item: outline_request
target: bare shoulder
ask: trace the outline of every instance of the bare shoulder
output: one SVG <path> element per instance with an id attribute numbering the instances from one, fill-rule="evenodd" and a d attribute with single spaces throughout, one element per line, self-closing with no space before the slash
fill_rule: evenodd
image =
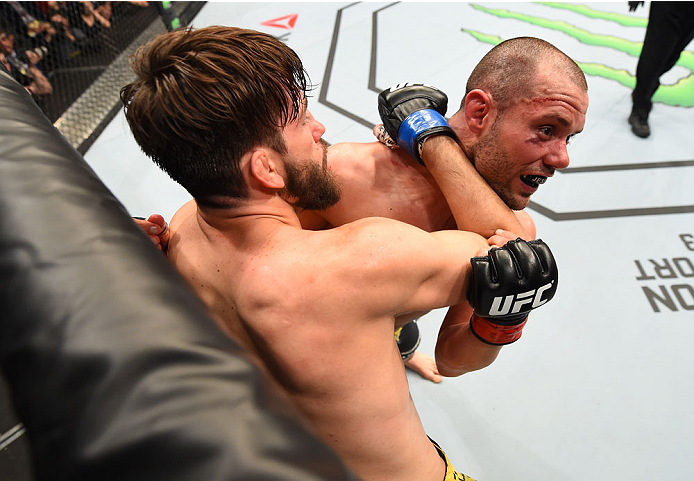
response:
<path id="1" fill-rule="evenodd" d="M 369 249 L 379 245 L 396 246 L 400 249 L 406 248 L 407 250 L 420 251 L 437 244 L 443 239 L 450 239 L 454 242 L 481 244 L 486 247 L 486 241 L 476 233 L 454 230 L 444 230 L 429 232 L 410 224 L 384 217 L 367 217 L 330 230 L 337 238 L 341 238 L 351 245 Z"/>
<path id="2" fill-rule="evenodd" d="M 328 158 L 329 164 L 333 170 L 338 170 L 342 173 L 357 172 L 366 169 L 372 169 L 375 163 L 384 160 L 391 159 L 392 151 L 378 142 L 362 143 L 352 143 L 346 142 L 332 145 L 328 150 Z"/>
<path id="3" fill-rule="evenodd" d="M 341 158 L 345 156 L 352 157 L 356 154 L 358 154 L 371 156 L 384 155 L 392 151 L 379 142 L 344 142 L 331 145 L 328 151 L 331 157 Z"/>
<path id="4" fill-rule="evenodd" d="M 390 238 L 394 236 L 405 236 L 426 234 L 426 232 L 419 228 L 397 220 L 381 217 L 367 217 L 341 226 L 332 230 L 337 236 L 346 238 L 351 242 L 364 242 L 368 243 L 375 242 L 384 238 Z"/>
<path id="5" fill-rule="evenodd" d="M 331 246 L 330 250 L 350 254 L 345 259 L 348 265 L 365 272 L 379 265 L 394 263 L 403 264 L 417 258 L 423 250 L 431 249 L 437 243 L 437 239 L 424 230 L 409 224 L 388 218 L 380 217 L 368 217 L 348 223 L 327 231 L 332 238 L 326 240 L 325 244 Z M 360 259 L 359 263 L 355 264 L 354 258 Z M 370 271 L 376 274 L 376 269 Z"/>
<path id="6" fill-rule="evenodd" d="M 171 228 L 172 232 L 178 230 L 183 223 L 189 220 L 196 214 L 197 206 L 194 200 L 191 200 L 179 208 L 170 221 L 169 226 Z"/>
<path id="7" fill-rule="evenodd" d="M 380 177 L 379 182 L 383 182 L 383 177 L 396 178 L 398 184 L 407 179 L 415 179 L 415 185 L 421 185 L 424 177 L 430 177 L 426 168 L 422 166 L 401 149 L 390 149 L 379 142 L 372 142 L 368 143 L 341 143 L 332 145 L 329 149 L 328 158 L 329 164 L 336 174 L 342 179 L 351 176 L 363 182 L 364 177 Z"/>
<path id="8" fill-rule="evenodd" d="M 461 293 L 466 292 L 465 284 L 470 258 L 487 245 L 486 240 L 477 234 L 460 231 L 439 231 L 430 233 L 412 225 L 386 218 L 365 218 L 325 232 L 331 236 L 327 244 L 331 246 L 329 257 L 316 259 L 322 265 L 331 266 L 332 282 L 340 285 L 343 292 L 355 292 L 366 288 L 373 294 L 361 299 L 352 299 L 352 302 L 364 301 L 360 305 L 363 311 L 376 315 L 397 315 L 405 312 L 425 310 L 452 305 L 461 301 Z"/>
<path id="9" fill-rule="evenodd" d="M 420 236 L 427 236 L 425 232 L 413 226 L 391 219 L 379 217 L 366 217 L 319 233 L 313 232 L 307 232 L 302 243 L 306 248 L 305 252 L 317 261 L 329 263 L 333 272 L 343 271 L 343 278 L 346 273 L 352 271 L 358 272 L 360 277 L 375 273 L 374 267 L 399 257 L 407 258 L 407 253 L 403 251 L 403 246 L 410 246 L 414 247 L 424 241 Z"/>

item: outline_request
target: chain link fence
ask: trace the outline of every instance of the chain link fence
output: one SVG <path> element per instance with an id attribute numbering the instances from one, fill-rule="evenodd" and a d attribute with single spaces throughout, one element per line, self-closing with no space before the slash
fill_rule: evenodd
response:
<path id="1" fill-rule="evenodd" d="M 0 1 L 0 57 L 5 67 L 31 94 L 40 108 L 75 148 L 84 153 L 119 109 L 119 89 L 133 78 L 128 65 L 128 57 L 141 45 L 159 33 L 188 24 L 205 2 L 106 1 L 102 2 L 72 1 Z"/>

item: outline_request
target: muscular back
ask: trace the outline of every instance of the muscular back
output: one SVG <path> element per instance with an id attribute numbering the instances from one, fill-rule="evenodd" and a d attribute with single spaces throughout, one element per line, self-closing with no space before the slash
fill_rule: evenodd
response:
<path id="1" fill-rule="evenodd" d="M 321 438 L 339 454 L 362 479 L 442 479 L 442 463 L 427 438 L 409 395 L 405 372 L 393 335 L 395 314 L 425 306 L 440 307 L 457 302 L 466 288 L 460 265 L 467 265 L 470 253 L 484 245 L 483 239 L 459 232 L 433 235 L 391 220 L 371 219 L 320 232 L 306 231 L 271 220 L 235 220 L 250 224 L 233 229 L 214 229 L 202 221 L 193 208 L 192 214 L 177 213 L 171 223 L 173 234 L 169 247 L 169 258 L 208 305 L 220 323 L 259 359 L 312 424 Z M 417 261 L 407 265 L 397 259 L 414 259 L 415 246 L 420 255 Z M 445 244 L 427 244 L 442 238 Z"/>

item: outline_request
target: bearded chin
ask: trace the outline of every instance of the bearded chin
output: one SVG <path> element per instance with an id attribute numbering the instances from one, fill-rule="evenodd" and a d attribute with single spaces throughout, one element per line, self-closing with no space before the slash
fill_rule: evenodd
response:
<path id="1" fill-rule="evenodd" d="M 316 163 L 310 163 L 300 169 L 292 162 L 285 162 L 287 174 L 286 185 L 282 192 L 283 197 L 295 207 L 307 210 L 324 210 L 338 203 L 341 197 L 341 188 L 331 173 Z"/>
<path id="2" fill-rule="evenodd" d="M 298 208 L 306 210 L 324 210 L 338 203 L 341 197 L 341 192 L 338 184 L 328 185 L 316 186 L 309 192 L 302 193 L 304 194 L 292 196 L 296 199 L 292 204 Z"/>

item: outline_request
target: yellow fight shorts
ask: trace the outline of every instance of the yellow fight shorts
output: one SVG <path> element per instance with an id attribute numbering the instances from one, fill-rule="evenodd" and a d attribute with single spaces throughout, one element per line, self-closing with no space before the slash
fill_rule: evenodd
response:
<path id="1" fill-rule="evenodd" d="M 442 459 L 444 460 L 446 467 L 445 475 L 443 481 L 477 481 L 471 477 L 461 473 L 457 472 L 451 464 L 445 453 L 437 443 L 430 438 L 429 438 L 433 445 L 436 449 Z"/>

